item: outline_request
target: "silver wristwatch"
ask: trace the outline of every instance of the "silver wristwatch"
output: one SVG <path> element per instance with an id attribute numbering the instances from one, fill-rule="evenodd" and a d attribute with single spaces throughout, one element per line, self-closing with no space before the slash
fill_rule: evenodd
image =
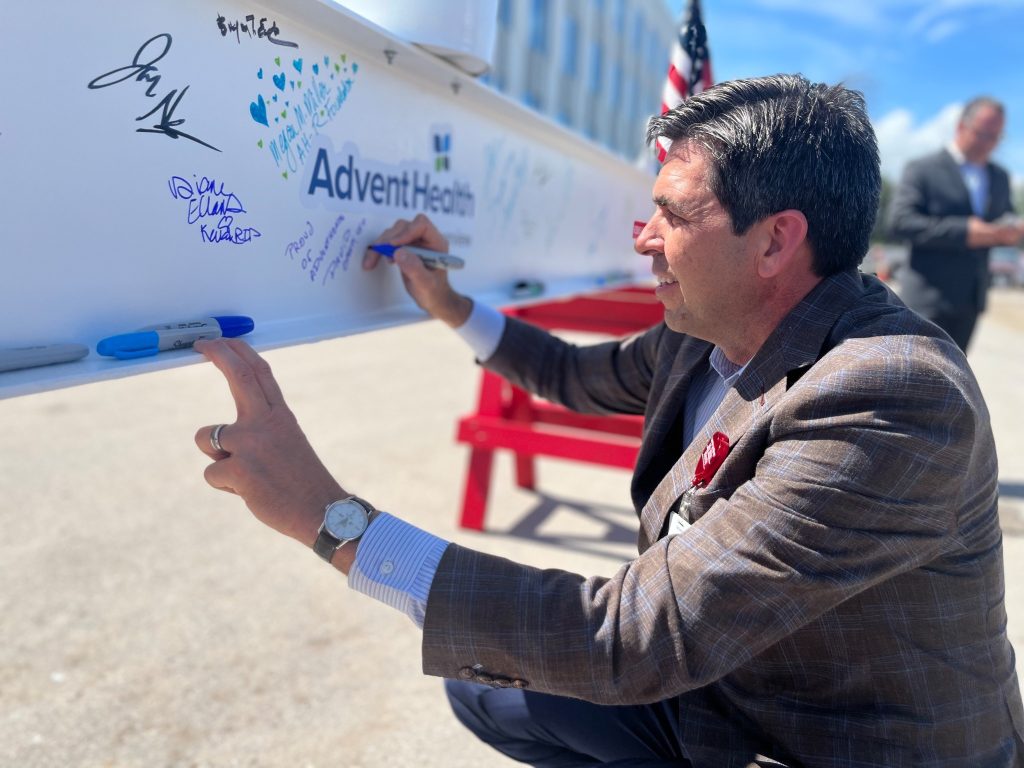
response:
<path id="1" fill-rule="evenodd" d="M 331 503 L 325 508 L 324 519 L 313 547 L 314 552 L 329 563 L 338 549 L 346 543 L 361 538 L 377 511 L 370 503 L 356 496 L 351 496 Z"/>

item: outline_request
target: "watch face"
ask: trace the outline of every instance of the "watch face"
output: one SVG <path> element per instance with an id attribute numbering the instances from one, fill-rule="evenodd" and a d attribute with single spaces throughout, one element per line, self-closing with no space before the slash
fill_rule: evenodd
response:
<path id="1" fill-rule="evenodd" d="M 366 529 L 368 522 L 368 516 L 366 511 L 359 503 L 350 499 L 333 503 L 327 510 L 324 523 L 327 530 L 334 537 L 342 541 L 358 538 Z"/>

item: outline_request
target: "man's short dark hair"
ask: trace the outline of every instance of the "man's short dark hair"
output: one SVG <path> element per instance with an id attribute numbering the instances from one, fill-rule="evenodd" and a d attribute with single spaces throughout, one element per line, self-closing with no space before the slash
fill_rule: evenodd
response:
<path id="1" fill-rule="evenodd" d="M 1001 116 L 1005 117 L 1005 107 L 1001 102 L 989 96 L 979 96 L 972 99 L 966 103 L 960 115 L 959 122 L 963 124 L 970 124 L 977 112 L 983 107 L 990 107 L 1000 114 Z"/>
<path id="2" fill-rule="evenodd" d="M 734 234 L 741 235 L 763 218 L 786 209 L 800 210 L 807 218 L 814 273 L 823 277 L 858 266 L 866 253 L 878 209 L 881 186 L 880 164 L 876 138 L 861 93 L 839 86 L 812 83 L 800 75 L 778 75 L 725 82 L 684 100 L 677 108 L 650 120 L 646 136 L 650 143 L 659 138 L 694 143 L 705 151 L 710 164 L 709 186 L 731 218 Z"/>

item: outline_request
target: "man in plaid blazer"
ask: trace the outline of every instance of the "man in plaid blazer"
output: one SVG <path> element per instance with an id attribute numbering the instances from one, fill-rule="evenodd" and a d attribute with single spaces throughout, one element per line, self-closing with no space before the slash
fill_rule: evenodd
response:
<path id="1" fill-rule="evenodd" d="M 888 766 L 1020 766 L 1024 715 L 1006 623 L 994 445 L 984 402 L 963 354 L 944 333 L 908 310 L 882 283 L 857 272 L 877 210 L 880 178 L 876 143 L 860 94 L 786 75 L 719 84 L 652 122 L 648 138 L 667 137 L 673 146 L 653 188 L 655 211 L 636 241 L 637 251 L 650 257 L 666 322 L 631 339 L 579 348 L 475 305 L 405 251 L 394 259 L 420 306 L 463 333 L 486 365 L 539 394 L 588 412 L 645 413 L 644 439 L 631 490 L 639 517 L 639 556 L 610 578 L 589 578 L 557 570 L 539 570 L 449 544 L 381 512 L 331 559 L 354 587 L 406 611 L 423 629 L 423 670 L 446 678 L 456 715 L 479 736 L 512 758 L 535 765 L 884 767 Z M 238 339 L 197 345 L 226 374 L 241 415 L 233 425 L 198 430 L 196 444 L 212 458 L 207 480 L 241 495 L 259 519 L 308 545 L 323 539 L 325 504 L 349 496 L 321 465 L 293 419 L 267 365 Z M 447 244 L 430 222 L 420 217 L 391 227 L 380 240 L 444 249 Z"/>

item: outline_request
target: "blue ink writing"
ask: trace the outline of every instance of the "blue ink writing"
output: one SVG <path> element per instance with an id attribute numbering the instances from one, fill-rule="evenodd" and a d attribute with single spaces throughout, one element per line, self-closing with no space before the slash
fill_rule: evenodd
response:
<path id="1" fill-rule="evenodd" d="M 249 104 L 249 113 L 253 121 L 270 129 L 271 135 L 256 142 L 260 148 L 266 147 L 282 178 L 287 180 L 290 174 L 298 173 L 315 152 L 316 138 L 340 113 L 352 90 L 355 74 L 358 70 L 357 62 L 349 60 L 347 54 L 341 53 L 334 59 L 326 55 L 315 61 L 306 57 L 292 59 L 290 65 L 280 56 L 273 58 L 276 69 L 287 68 L 283 71 L 272 72 L 266 80 L 264 67 L 257 69 L 256 76 L 270 93 L 259 93 Z M 285 96 L 283 105 L 278 103 L 276 109 L 270 106 L 272 102 L 277 102 Z M 289 79 L 297 76 L 301 79 Z"/>
<path id="2" fill-rule="evenodd" d="M 306 227 L 298 239 L 289 243 L 285 251 L 291 260 L 294 260 L 296 253 L 300 252 L 314 232 L 313 224 L 307 220 Z"/>
<path id="3" fill-rule="evenodd" d="M 218 183 L 204 176 L 194 185 L 180 176 L 173 176 L 168 183 L 173 198 L 188 200 L 188 223 L 192 224 L 206 216 L 218 216 L 228 213 L 246 213 L 245 209 L 235 194 L 224 192 L 224 182 Z"/>
<path id="4" fill-rule="evenodd" d="M 310 242 L 314 233 L 314 226 L 309 220 L 300 236 L 285 247 L 285 254 L 293 261 L 298 261 L 299 266 L 312 283 L 319 282 L 323 286 L 335 278 L 338 270 L 347 271 L 354 250 L 367 224 L 366 218 L 360 219 L 354 228 L 350 225 L 342 231 L 346 218 L 346 214 L 339 214 L 327 231 L 319 248 Z"/>
<path id="5" fill-rule="evenodd" d="M 222 216 L 219 220 L 216 227 L 208 229 L 206 223 L 200 226 L 201 237 L 204 242 L 228 242 L 236 244 L 242 244 L 250 242 L 253 238 L 262 236 L 260 232 L 254 228 L 233 227 L 233 216 Z"/>
<path id="6" fill-rule="evenodd" d="M 330 248 L 332 242 L 345 218 L 344 214 L 340 214 L 337 218 L 331 228 L 328 232 L 323 245 L 315 259 L 311 259 L 308 252 L 307 257 L 303 259 L 302 266 L 304 269 L 309 267 L 309 277 L 311 282 L 315 282 L 319 270 Z"/>
<path id="7" fill-rule="evenodd" d="M 350 78 L 335 86 L 328 86 L 322 82 L 314 80 L 302 97 L 302 102 L 296 102 L 292 109 L 294 124 L 290 123 L 283 127 L 271 141 L 269 147 L 276 164 L 280 167 L 282 161 L 286 162 L 289 170 L 295 172 L 303 165 L 312 151 L 312 140 L 338 113 L 347 99 L 353 82 Z M 306 128 L 307 119 L 312 130 Z"/>
<path id="8" fill-rule="evenodd" d="M 203 242 L 228 242 L 236 244 L 245 244 L 262 234 L 253 227 L 234 227 L 234 215 L 247 212 L 237 195 L 226 190 L 224 182 L 219 182 L 206 176 L 199 177 L 193 175 L 193 182 L 181 176 L 175 175 L 167 182 L 172 198 L 187 202 L 186 220 L 190 226 L 204 219 L 217 217 L 216 225 L 210 225 L 206 222 L 200 223 L 200 234 Z"/>
<path id="9" fill-rule="evenodd" d="M 363 218 L 355 230 L 350 230 L 345 233 L 342 244 L 337 256 L 332 260 L 325 271 L 325 275 L 322 284 L 326 285 L 326 282 L 333 279 L 339 266 L 343 269 L 341 270 L 346 272 L 356 244 L 367 222 Z"/>
<path id="10" fill-rule="evenodd" d="M 116 85 L 132 78 L 141 83 L 147 84 L 145 95 L 150 98 L 157 97 L 155 91 L 161 79 L 156 63 L 162 59 L 170 49 L 172 42 L 171 34 L 163 33 L 155 36 L 143 43 L 136 53 L 131 64 L 117 68 L 95 78 L 88 83 L 88 89 L 99 89 Z M 172 119 L 175 111 L 190 86 L 186 85 L 180 92 L 176 89 L 171 90 L 149 111 L 137 117 L 138 122 L 160 112 L 158 122 L 148 128 L 136 128 L 137 132 L 161 133 L 173 139 L 184 138 L 219 152 L 220 150 L 208 143 L 177 128 L 185 122 L 184 118 Z"/>

